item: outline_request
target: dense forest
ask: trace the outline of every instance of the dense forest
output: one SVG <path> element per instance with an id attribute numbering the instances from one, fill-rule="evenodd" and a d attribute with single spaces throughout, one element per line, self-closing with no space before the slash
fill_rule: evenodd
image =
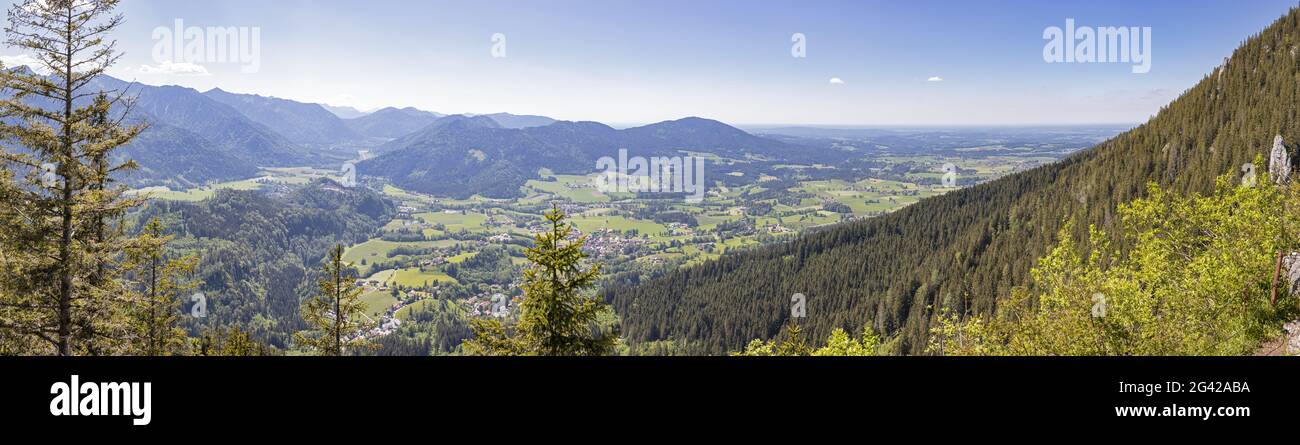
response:
<path id="1" fill-rule="evenodd" d="M 195 333 L 210 327 L 242 326 L 255 337 L 281 349 L 288 347 L 290 334 L 302 327 L 299 312 L 299 302 L 315 292 L 318 269 L 328 250 L 338 244 L 348 245 L 364 241 L 390 220 L 395 212 L 393 204 L 375 192 L 364 188 L 346 188 L 324 178 L 303 188 L 281 196 L 271 196 L 262 192 L 223 190 L 211 199 L 195 203 L 159 201 L 150 204 L 139 216 L 143 219 L 157 218 L 165 223 L 175 237 L 171 244 L 176 253 L 194 253 L 201 259 L 194 274 L 207 298 L 209 316 L 197 322 L 187 317 L 188 323 L 217 323 L 213 326 L 186 326 Z"/>
<path id="2" fill-rule="evenodd" d="M 885 337 L 887 353 L 925 353 L 931 331 L 948 312 L 964 317 L 991 312 L 1015 287 L 1031 285 L 1030 269 L 1056 244 L 1059 231 L 1073 220 L 1065 236 L 1082 241 L 1092 224 L 1106 231 L 1118 224 L 1117 206 L 1144 196 L 1150 181 L 1182 195 L 1210 193 L 1219 175 L 1240 172 L 1243 165 L 1267 154 L 1276 135 L 1282 135 L 1294 160 L 1300 133 L 1297 102 L 1300 85 L 1300 11 L 1294 10 L 1248 40 L 1222 64 L 1145 124 L 1065 160 L 921 202 L 887 216 L 833 227 L 783 244 L 738 254 L 641 282 L 628 274 L 603 294 L 621 316 L 628 343 L 674 341 L 679 351 L 716 354 L 739 350 L 752 340 L 777 337 L 788 317 L 791 294 L 807 294 L 807 320 L 801 324 L 811 338 L 826 338 L 836 327 L 857 333 L 868 327 Z"/>

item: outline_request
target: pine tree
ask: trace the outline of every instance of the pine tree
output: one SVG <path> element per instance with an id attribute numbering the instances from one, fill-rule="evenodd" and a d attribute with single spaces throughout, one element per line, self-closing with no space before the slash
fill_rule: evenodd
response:
<path id="1" fill-rule="evenodd" d="M 229 356 L 234 357 L 275 355 L 277 351 L 273 348 L 253 338 L 251 334 L 236 325 L 231 327 L 227 330 L 215 329 L 206 331 L 199 338 L 191 338 L 191 353 L 200 356 Z"/>
<path id="2" fill-rule="evenodd" d="M 32 346 L 24 353 L 65 355 L 121 352 L 127 328 L 125 313 L 127 292 L 118 278 L 122 272 L 121 257 L 130 240 L 121 233 L 121 216 L 141 200 L 124 198 L 125 187 L 112 186 L 107 175 L 134 167 L 133 162 L 113 163 L 113 152 L 142 132 L 142 125 L 128 125 L 109 116 L 114 107 L 125 112 L 131 104 L 124 91 L 97 91 L 92 82 L 119 58 L 114 42 L 105 37 L 122 22 L 122 16 L 113 12 L 118 0 L 23 0 L 12 6 L 8 12 L 7 45 L 32 55 L 39 63 L 36 69 L 0 69 L 5 94 L 0 109 L 6 120 L 0 124 L 0 136 L 5 143 L 0 155 L 10 172 L 26 172 L 21 186 L 7 188 L 2 212 L 15 217 L 4 237 L 11 250 L 4 261 L 6 292 L 0 293 L 0 328 L 5 336 L 27 338 L 15 341 Z"/>
<path id="3" fill-rule="evenodd" d="M 265 344 L 255 341 L 248 332 L 243 330 L 237 326 L 230 329 L 224 341 L 218 350 L 218 355 L 227 356 L 260 356 L 269 355 L 268 348 Z"/>
<path id="4" fill-rule="evenodd" d="M 48 348 L 42 339 L 34 335 L 27 335 L 22 328 L 34 325 L 36 321 L 34 315 L 35 311 L 25 307 L 13 306 L 25 302 L 17 297 L 13 290 L 19 288 L 18 283 L 26 281 L 21 274 L 20 262 L 14 260 L 20 253 L 19 234 L 11 230 L 0 230 L 0 355 L 12 355 L 31 354 Z M 0 227 L 17 227 L 24 217 L 12 203 L 16 202 L 20 192 L 12 181 L 9 171 L 0 168 Z"/>
<path id="5" fill-rule="evenodd" d="M 319 282 L 320 295 L 305 302 L 302 306 L 302 317 L 310 328 L 294 334 L 294 338 L 299 345 L 319 355 L 336 356 L 365 349 L 373 349 L 378 347 L 363 336 L 372 326 L 362 321 L 366 307 L 360 299 L 363 290 L 355 285 L 350 266 L 342 262 L 343 246 L 337 245 L 330 252 L 324 266 L 324 275 Z"/>
<path id="6" fill-rule="evenodd" d="M 466 341 L 465 348 L 469 354 L 490 355 L 597 356 L 611 353 L 619 340 L 617 328 L 602 329 L 601 320 L 612 313 L 611 309 L 598 299 L 585 295 L 584 291 L 593 287 L 600 270 L 600 263 L 584 269 L 581 264 L 587 255 L 581 250 L 587 239 L 586 235 L 570 240 L 574 230 L 562 210 L 554 207 L 544 215 L 551 226 L 549 231 L 537 235 L 534 246 L 526 251 L 526 257 L 534 265 L 525 271 L 524 299 L 520 307 L 519 322 L 510 330 L 496 319 L 474 319 L 471 324 L 476 338 Z"/>
<path id="7" fill-rule="evenodd" d="M 100 249 L 101 253 L 88 280 L 90 287 L 96 289 L 100 288 L 113 277 L 108 276 L 115 254 L 110 250 L 119 247 L 106 243 L 111 240 L 122 240 L 123 225 L 119 224 L 129 206 L 111 206 L 103 208 L 95 208 L 87 209 L 88 216 L 82 229 L 91 234 L 93 243 L 90 247 Z M 117 198 L 124 189 L 114 189 L 112 185 L 114 181 L 111 175 L 116 170 L 134 168 L 135 164 L 130 161 L 115 169 L 108 157 L 109 152 L 102 150 L 88 151 L 87 156 L 91 170 L 86 179 L 89 192 L 107 197 L 114 193 Z M 106 128 L 112 124 L 111 117 L 112 104 L 106 93 L 100 92 L 95 98 L 90 108 L 88 122 L 91 127 Z M 97 355 L 96 342 L 92 341 L 96 336 L 96 323 L 83 321 L 79 338 L 87 347 L 87 354 Z M 88 142 L 92 144 L 103 143 L 110 132 L 90 136 Z M 93 312 L 82 320 L 90 321 L 99 319 L 100 315 Z"/>
<path id="8" fill-rule="evenodd" d="M 779 346 L 776 350 L 777 355 L 786 356 L 806 356 L 812 353 L 804 338 L 801 327 L 792 319 L 789 324 L 786 338 Z"/>
<path id="9" fill-rule="evenodd" d="M 743 351 L 731 354 L 735 356 L 809 356 L 812 351 L 803 337 L 802 328 L 792 318 L 787 324 L 783 340 L 779 341 L 775 339 L 767 341 L 756 339 L 751 341 Z"/>
<path id="10" fill-rule="evenodd" d="M 172 237 L 164 234 L 162 225 L 156 218 L 149 221 L 137 241 L 137 245 L 128 250 L 128 257 L 135 272 L 136 281 L 140 283 L 140 293 L 131 313 L 135 343 L 133 350 L 140 355 L 155 356 L 179 354 L 185 352 L 188 343 L 186 332 L 179 325 L 182 312 L 181 301 L 184 293 L 193 288 L 193 284 L 185 282 L 182 277 L 193 272 L 197 265 L 197 258 L 192 255 L 169 260 L 165 255 L 166 244 Z"/>

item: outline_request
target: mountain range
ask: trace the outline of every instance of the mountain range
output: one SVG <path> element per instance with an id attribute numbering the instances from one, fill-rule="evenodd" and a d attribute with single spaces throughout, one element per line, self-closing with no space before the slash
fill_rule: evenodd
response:
<path id="1" fill-rule="evenodd" d="M 157 184 L 187 186 L 206 182 L 246 178 L 242 174 L 260 167 L 307 165 L 319 162 L 316 154 L 284 136 L 267 125 L 251 118 L 236 108 L 218 101 L 193 89 L 175 86 L 150 86 L 127 82 L 106 75 L 95 80 L 94 88 L 112 91 L 125 91 L 136 98 L 130 110 L 130 120 L 147 122 L 150 127 L 126 148 L 132 153 L 145 154 L 164 151 L 184 140 L 186 145 L 195 148 L 192 152 L 182 152 L 175 156 L 141 156 L 138 161 L 142 171 L 131 173 L 127 181 L 138 184 Z M 209 174 L 184 176 L 194 163 L 208 163 L 223 162 L 222 167 L 213 167 Z M 220 156 L 210 156 L 214 152 Z"/>
<path id="2" fill-rule="evenodd" d="M 444 115 L 412 108 L 385 108 L 371 113 L 259 95 L 233 93 L 217 88 L 204 92 L 180 86 L 150 86 L 101 75 L 90 87 L 112 92 L 124 91 L 133 98 L 129 121 L 148 123 L 148 128 L 118 156 L 133 159 L 141 166 L 121 179 L 134 186 L 164 186 L 179 188 L 252 177 L 263 167 L 312 166 L 334 168 L 342 161 L 356 156 L 356 150 L 375 148 L 395 139 L 429 128 Z M 481 116 L 502 127 L 523 128 L 557 122 L 547 117 L 498 113 Z"/>
<path id="3" fill-rule="evenodd" d="M 622 130 L 598 123 L 558 121 L 544 116 L 503 113 L 449 116 L 413 108 L 386 108 L 351 119 L 343 119 L 323 105 L 257 95 L 232 93 L 218 88 L 205 92 L 177 86 L 148 86 L 104 76 L 96 80 L 98 89 L 127 91 L 136 97 L 131 118 L 149 123 L 150 127 L 124 151 L 142 167 L 125 179 L 134 186 L 159 185 L 183 188 L 202 184 L 251 177 L 262 167 L 314 166 L 332 168 L 364 148 L 380 155 L 359 165 L 360 174 L 381 177 L 412 190 L 446 196 L 463 197 L 478 194 L 495 197 L 517 196 L 524 182 L 536 177 L 539 167 L 562 173 L 583 174 L 594 171 L 596 158 L 616 155 L 621 147 L 643 156 L 681 155 L 680 151 L 706 151 L 729 156 L 795 156 L 804 148 L 750 134 L 717 121 L 689 118 Z"/>
<path id="4" fill-rule="evenodd" d="M 617 157 L 620 149 L 627 149 L 632 156 L 680 156 L 683 151 L 705 152 L 742 159 L 747 156 L 780 153 L 798 153 L 802 148 L 786 143 L 758 137 L 717 121 L 693 117 L 622 130 L 599 123 L 562 121 L 539 127 L 508 128 L 488 116 L 457 116 L 444 117 L 417 131 L 387 143 L 374 150 L 380 155 L 357 165 L 361 175 L 387 178 L 394 184 L 405 189 L 438 195 L 464 198 L 476 194 L 496 198 L 518 197 L 520 188 L 527 180 L 537 178 L 539 168 L 546 168 L 561 174 L 586 174 L 595 170 L 596 160 L 602 157 Z"/>
<path id="5" fill-rule="evenodd" d="M 505 128 L 520 129 L 532 127 L 539 127 L 549 125 L 556 122 L 556 120 L 545 116 L 531 115 L 518 115 L 507 113 L 496 113 L 483 115 L 497 122 L 501 126 Z"/>
<path id="6" fill-rule="evenodd" d="M 362 111 L 354 107 L 346 106 L 334 106 L 325 104 L 321 104 L 326 110 L 334 114 L 338 117 L 344 119 L 353 119 L 367 115 L 369 112 Z"/>
<path id="7" fill-rule="evenodd" d="M 400 109 L 392 107 L 387 107 L 363 116 L 347 120 L 346 125 L 356 133 L 367 137 L 385 139 L 392 139 L 411 133 L 431 124 L 443 115 L 436 113 L 424 111 L 409 107 Z"/>
<path id="8" fill-rule="evenodd" d="M 294 143 L 309 146 L 327 145 L 362 138 L 345 121 L 318 104 L 302 103 L 284 99 L 247 94 L 235 94 L 216 88 L 202 94 L 207 97 L 233 108 L 250 119 L 266 126 Z"/>
<path id="9" fill-rule="evenodd" d="M 707 152 L 738 159 L 770 157 L 797 160 L 802 156 L 827 156 L 825 150 L 813 155 L 809 148 L 753 135 L 717 121 L 693 117 L 619 130 L 600 123 L 559 121 L 543 116 L 502 113 L 479 115 L 447 115 L 411 108 L 386 108 L 351 119 L 342 118 L 322 105 L 257 95 L 233 93 L 218 88 L 203 92 L 179 86 L 148 86 L 101 75 L 92 87 L 110 91 L 125 91 L 133 98 L 130 120 L 148 123 L 148 128 L 118 155 L 135 160 L 140 167 L 123 178 L 129 185 L 179 188 L 254 177 L 260 168 L 302 166 L 336 168 L 342 161 L 356 157 L 356 150 L 368 150 L 378 155 L 357 165 L 361 175 L 383 178 L 410 190 L 443 196 L 466 197 L 476 194 L 492 197 L 514 197 L 527 180 L 537 178 L 540 167 L 564 174 L 586 174 L 594 171 L 596 159 L 617 156 L 619 149 L 627 149 L 635 156 L 677 156 L 685 152 Z"/>

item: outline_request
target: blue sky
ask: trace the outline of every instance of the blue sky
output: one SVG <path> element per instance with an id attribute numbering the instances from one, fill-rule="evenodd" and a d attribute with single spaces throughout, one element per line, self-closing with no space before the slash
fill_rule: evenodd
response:
<path id="1" fill-rule="evenodd" d="M 128 21 L 115 35 L 125 55 L 112 74 L 148 84 L 179 84 L 203 90 L 213 88 L 370 109 L 385 106 L 410 106 L 447 113 L 513 112 L 613 123 L 644 123 L 695 115 L 737 124 L 910 125 L 989 125 L 1129 123 L 1142 121 L 1204 76 L 1245 39 L 1288 11 L 1295 0 L 1203 1 L 796 1 L 579 1 L 125 0 L 121 8 Z M 153 56 L 155 27 L 171 28 L 176 18 L 187 26 L 260 27 L 260 57 L 258 72 L 245 74 L 236 63 L 200 63 L 205 75 L 163 66 Z M 1152 28 L 1151 72 L 1134 75 L 1129 64 L 1045 63 L 1043 29 L 1064 26 L 1068 17 L 1081 26 L 1132 26 Z M 793 33 L 806 35 L 807 58 L 791 57 Z M 494 33 L 505 35 L 506 58 L 492 58 Z M 22 59 L 14 48 L 0 49 L 6 63 Z"/>

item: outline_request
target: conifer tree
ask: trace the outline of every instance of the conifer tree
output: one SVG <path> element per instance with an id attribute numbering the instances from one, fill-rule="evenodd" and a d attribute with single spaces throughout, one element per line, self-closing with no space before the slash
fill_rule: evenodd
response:
<path id="1" fill-rule="evenodd" d="M 193 272 L 197 264 L 197 258 L 192 255 L 168 260 L 165 252 L 166 244 L 172 237 L 164 234 L 162 225 L 156 218 L 149 221 L 137 241 L 137 245 L 128 250 L 128 256 L 135 273 L 136 281 L 140 283 L 140 292 L 131 314 L 133 328 L 134 352 L 141 355 L 158 356 L 184 353 L 187 348 L 187 334 L 179 325 L 182 314 L 181 301 L 186 291 L 193 289 L 193 284 L 182 280 L 184 276 Z"/>
<path id="2" fill-rule="evenodd" d="M 231 327 L 227 331 L 219 328 L 206 331 L 197 338 L 191 338 L 192 354 L 202 356 L 267 356 L 276 354 L 275 349 L 253 338 L 251 334 L 236 325 Z"/>
<path id="3" fill-rule="evenodd" d="M 144 126 L 122 123 L 131 102 L 122 91 L 97 90 L 93 81 L 120 57 L 108 36 L 122 21 L 122 15 L 113 13 L 118 0 L 23 0 L 9 8 L 6 44 L 35 58 L 38 67 L 0 70 L 0 84 L 4 89 L 0 105 L 0 142 L 0 159 L 21 185 L 7 188 L 2 212 L 15 217 L 5 235 L 9 250 L 3 271 L 8 289 L 0 294 L 0 332 L 32 347 L 24 353 L 69 355 L 121 353 L 128 328 L 125 313 L 128 295 L 120 279 L 122 253 L 131 240 L 121 234 L 121 215 L 141 201 L 124 197 L 124 187 L 110 185 L 109 174 L 135 167 L 132 162 L 114 163 L 112 153 L 138 135 Z M 117 119 L 109 118 L 112 111 L 122 111 Z"/>
<path id="4" fill-rule="evenodd" d="M 525 271 L 524 297 L 518 323 L 509 329 L 496 319 L 474 319 L 471 324 L 476 338 L 466 341 L 466 351 L 471 354 L 492 355 L 598 356 L 611 353 L 618 342 L 617 328 L 603 328 L 600 321 L 613 311 L 602 302 L 583 292 L 593 287 L 600 270 L 600 263 L 585 269 L 581 263 L 588 256 L 582 250 L 587 239 L 585 235 L 573 238 L 574 227 L 565 221 L 565 213 L 554 206 L 545 216 L 550 225 L 549 231 L 536 235 L 535 246 L 526 250 L 526 257 L 534 265 Z"/>
<path id="5" fill-rule="evenodd" d="M 807 356 L 812 352 L 803 336 L 802 330 L 795 320 L 791 319 L 787 325 L 783 340 L 779 341 L 775 339 L 767 341 L 756 339 L 752 340 L 741 352 L 732 353 L 733 356 Z"/>
<path id="6" fill-rule="evenodd" d="M 318 355 L 336 356 L 365 349 L 373 349 L 378 347 L 363 336 L 371 327 L 369 323 L 363 322 L 365 306 L 360 299 L 363 290 L 356 285 L 350 266 L 342 261 L 343 247 L 337 244 L 330 252 L 325 262 L 323 276 L 319 282 L 320 295 L 305 302 L 302 306 L 302 316 L 310 329 L 295 333 L 294 338 L 299 345 Z"/>

